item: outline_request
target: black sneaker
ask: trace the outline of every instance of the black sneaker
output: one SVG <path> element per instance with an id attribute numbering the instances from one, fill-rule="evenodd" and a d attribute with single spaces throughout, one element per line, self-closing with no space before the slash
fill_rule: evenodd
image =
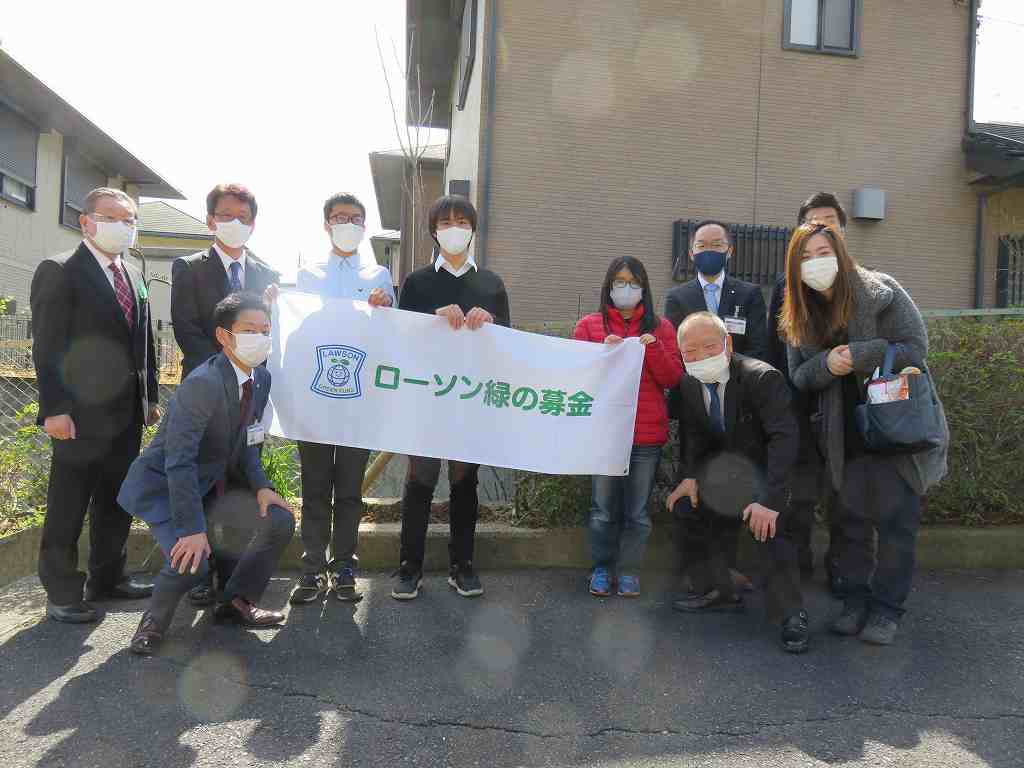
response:
<path id="1" fill-rule="evenodd" d="M 306 574 L 301 577 L 293 588 L 289 598 L 289 602 L 294 605 L 311 603 L 319 599 L 327 591 L 327 582 L 323 575 L 319 574 Z"/>
<path id="2" fill-rule="evenodd" d="M 403 563 L 398 571 L 393 575 L 397 576 L 397 580 L 392 590 L 391 595 L 394 599 L 401 600 L 411 600 L 418 597 L 420 587 L 422 583 L 422 570 L 414 567 L 407 563 Z"/>
<path id="3" fill-rule="evenodd" d="M 828 629 L 834 634 L 845 636 L 856 636 L 862 631 L 867 621 L 868 613 L 866 606 L 846 603 L 842 612 L 829 622 Z"/>
<path id="4" fill-rule="evenodd" d="M 471 561 L 467 561 L 460 564 L 451 565 L 448 581 L 449 586 L 453 588 L 463 597 L 475 597 L 483 594 L 483 589 L 479 578 L 475 572 Z"/>
<path id="5" fill-rule="evenodd" d="M 688 613 L 703 613 L 736 612 L 743 611 L 744 605 L 742 596 L 738 594 L 729 597 L 724 595 L 716 588 L 703 595 L 698 595 L 693 593 L 681 599 L 674 601 L 672 605 L 673 610 Z"/>
<path id="6" fill-rule="evenodd" d="M 362 599 L 362 595 L 356 590 L 356 581 L 354 569 L 349 566 L 345 566 L 336 573 L 331 575 L 331 587 L 337 600 L 344 602 L 358 602 Z"/>
<path id="7" fill-rule="evenodd" d="M 809 647 L 809 624 L 807 612 L 802 610 L 782 621 L 781 642 L 783 650 L 790 653 L 805 653 Z"/>

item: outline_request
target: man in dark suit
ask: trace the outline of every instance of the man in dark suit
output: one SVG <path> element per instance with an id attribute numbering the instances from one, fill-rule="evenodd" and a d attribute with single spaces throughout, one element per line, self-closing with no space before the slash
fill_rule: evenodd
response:
<path id="1" fill-rule="evenodd" d="M 277 297 L 279 274 L 255 256 L 245 245 L 254 230 L 258 204 L 251 191 L 240 184 L 218 184 L 207 196 L 207 225 L 216 236 L 214 245 L 208 250 L 176 259 L 172 267 L 171 312 L 173 328 L 176 340 L 183 353 L 182 381 L 197 367 L 220 351 L 213 319 L 214 307 L 230 293 L 244 291 L 263 295 L 270 304 Z M 191 603 L 201 607 L 213 604 L 215 597 L 211 570 L 208 581 L 198 584 L 190 593 Z"/>
<path id="2" fill-rule="evenodd" d="M 210 250 L 175 259 L 172 267 L 171 316 L 175 338 L 183 353 L 182 380 L 198 366 L 220 351 L 212 319 L 214 307 L 230 293 L 244 291 L 263 295 L 270 302 L 276 297 L 279 273 L 257 258 L 245 246 L 254 228 L 257 211 L 256 199 L 248 189 L 238 184 L 219 184 L 207 196 L 207 224 L 217 237 Z"/>
<path id="3" fill-rule="evenodd" d="M 131 518 L 116 502 L 117 492 L 132 461 L 139 452 L 143 424 L 159 420 L 157 370 L 147 292 L 142 274 L 122 258 L 136 237 L 136 203 L 120 189 L 98 188 L 88 193 L 79 221 L 84 241 L 73 251 L 43 261 L 34 273 L 30 297 L 33 325 L 33 357 L 39 389 L 38 421 L 52 441 L 52 458 L 38 571 L 48 597 L 47 615 L 62 622 L 94 622 L 99 616 L 91 602 L 105 598 L 135 599 L 149 595 L 151 589 L 132 583 L 125 574 L 126 544 Z M 88 509 L 90 520 L 89 580 L 78 569 L 78 541 Z"/>
<path id="4" fill-rule="evenodd" d="M 831 592 L 839 598 L 846 594 L 846 582 L 838 572 L 839 557 L 843 547 L 842 530 L 835 519 L 836 501 L 830 483 L 823 475 L 824 468 L 811 428 L 811 417 L 816 405 L 816 397 L 796 389 L 790 378 L 786 345 L 779 334 L 778 326 L 786 291 L 786 277 L 784 273 L 777 280 L 769 301 L 768 328 L 769 355 L 765 360 L 780 370 L 787 379 L 800 429 L 800 455 L 792 477 L 791 498 L 797 526 L 797 540 L 801 570 L 809 578 L 813 573 L 813 561 L 812 538 L 815 508 L 821 501 L 829 513 L 829 545 L 824 558 L 825 568 Z M 831 227 L 845 238 L 847 215 L 837 197 L 829 192 L 817 192 L 803 202 L 798 211 L 798 225 L 810 222 L 824 224 Z"/>
<path id="5" fill-rule="evenodd" d="M 294 532 L 294 516 L 284 499 L 272 488 L 261 465 L 260 448 L 264 438 L 262 420 L 271 387 L 270 374 L 263 365 L 271 349 L 269 309 L 259 295 L 237 292 L 220 301 L 215 310 L 216 334 L 223 351 L 199 366 L 175 391 L 156 437 L 132 466 L 117 498 L 127 511 L 146 522 L 166 558 L 159 574 L 151 601 L 132 640 L 131 651 L 145 656 L 155 652 L 169 627 L 180 598 L 208 572 L 211 543 L 208 531 L 227 528 L 227 537 L 212 537 L 219 564 L 233 564 L 214 617 L 252 627 L 276 626 L 285 620 L 283 614 L 257 607 L 275 567 Z M 239 549 L 224 551 L 224 541 L 243 542 Z"/>
<path id="6" fill-rule="evenodd" d="M 698 223 L 688 252 L 697 269 L 697 278 L 671 289 L 666 296 L 664 315 L 677 329 L 686 317 L 696 312 L 710 311 L 723 319 L 733 339 L 733 344 L 737 353 L 760 360 L 767 360 L 768 346 L 765 301 L 759 286 L 726 275 L 726 266 L 733 252 L 731 237 L 725 225 L 712 219 Z"/>
<path id="7" fill-rule="evenodd" d="M 792 540 L 792 518 L 786 505 L 789 476 L 797 456 L 799 435 L 785 378 L 768 364 L 733 353 L 733 340 L 720 317 L 707 312 L 691 315 L 679 328 L 679 345 L 688 374 L 680 381 L 682 452 L 678 486 L 666 500 L 678 523 L 678 548 L 692 586 L 691 594 L 672 603 L 675 610 L 694 613 L 740 610 L 744 604 L 728 571 L 729 557 L 740 526 L 745 522 L 758 543 L 766 568 L 766 588 L 771 616 L 782 619 L 781 643 L 785 651 L 797 653 L 807 651 L 809 631 L 800 588 L 796 548 Z"/>

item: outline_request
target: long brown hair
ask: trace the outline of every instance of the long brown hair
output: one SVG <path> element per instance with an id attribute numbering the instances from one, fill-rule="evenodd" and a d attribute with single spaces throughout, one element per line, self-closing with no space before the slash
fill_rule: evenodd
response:
<path id="1" fill-rule="evenodd" d="M 831 228 L 820 224 L 807 223 L 797 227 L 789 241 L 786 257 L 786 294 L 779 320 L 779 334 L 790 346 L 827 346 L 846 331 L 853 312 L 853 282 L 857 265 L 846 249 L 844 239 Z M 819 233 L 828 238 L 838 260 L 838 270 L 831 299 L 805 285 L 802 279 L 802 257 L 809 240 Z"/>

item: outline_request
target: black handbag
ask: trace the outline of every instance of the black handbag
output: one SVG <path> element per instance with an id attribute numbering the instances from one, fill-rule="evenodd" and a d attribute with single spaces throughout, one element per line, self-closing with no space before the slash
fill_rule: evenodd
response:
<path id="1" fill-rule="evenodd" d="M 940 404 L 929 371 L 924 367 L 922 373 L 906 376 L 909 392 L 909 399 L 880 403 L 864 403 L 856 407 L 856 422 L 868 452 L 886 455 L 915 454 L 941 447 L 944 441 L 944 432 Z M 873 380 L 894 380 L 900 376 L 892 374 L 897 345 L 889 344 L 879 376 Z"/>

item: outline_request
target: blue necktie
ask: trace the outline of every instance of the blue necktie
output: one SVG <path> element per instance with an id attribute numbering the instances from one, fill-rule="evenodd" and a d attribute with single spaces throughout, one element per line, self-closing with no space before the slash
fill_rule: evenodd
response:
<path id="1" fill-rule="evenodd" d="M 241 264 L 235 261 L 230 264 L 229 288 L 231 293 L 240 292 L 243 290 L 241 279 Z"/>
<path id="2" fill-rule="evenodd" d="M 719 301 L 718 294 L 719 288 L 716 284 L 710 283 L 704 287 L 706 303 L 706 305 L 709 311 L 713 314 L 717 315 L 719 310 Z"/>
<path id="3" fill-rule="evenodd" d="M 719 434 L 724 434 L 725 430 L 720 398 L 717 383 L 704 384 L 708 391 L 710 399 L 709 417 L 714 431 Z"/>

